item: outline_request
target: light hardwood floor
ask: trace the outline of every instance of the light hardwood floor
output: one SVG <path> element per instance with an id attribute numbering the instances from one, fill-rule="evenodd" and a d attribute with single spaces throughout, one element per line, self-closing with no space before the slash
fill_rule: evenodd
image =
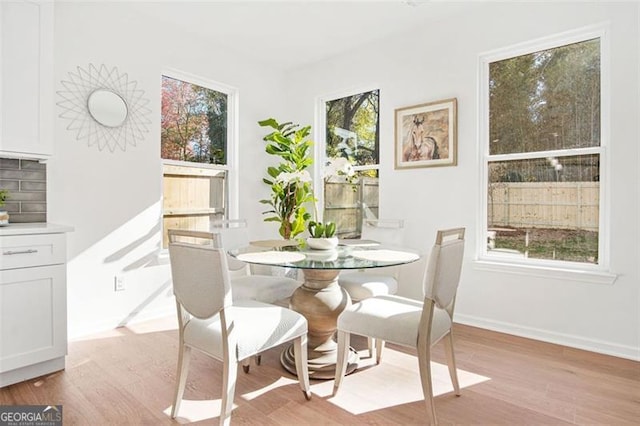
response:
<path id="1" fill-rule="evenodd" d="M 460 398 L 453 395 L 444 363 L 444 351 L 439 345 L 435 347 L 433 365 L 437 414 L 441 424 L 503 424 L 507 425 L 576 424 L 636 425 L 640 419 L 640 363 L 516 337 L 462 325 L 455 325 L 456 352 L 462 389 Z M 221 363 L 194 352 L 184 401 L 178 419 L 172 421 L 168 415 L 173 397 L 177 348 L 177 331 L 172 318 L 117 329 L 70 343 L 66 371 L 0 389 L 0 405 L 28 404 L 63 405 L 64 425 L 156 425 L 180 423 L 217 424 L 220 404 Z M 306 401 L 293 378 L 279 365 L 280 350 L 272 350 L 264 354 L 261 366 L 252 366 L 249 374 L 239 372 L 232 423 L 255 425 L 354 425 L 361 424 L 394 425 L 424 424 L 425 416 L 415 354 L 390 345 L 386 348 L 381 365 L 377 366 L 366 355 L 364 339 L 351 342 L 361 353 L 361 368 L 346 378 L 338 396 L 331 397 L 333 381 L 312 381 L 313 400 Z"/>

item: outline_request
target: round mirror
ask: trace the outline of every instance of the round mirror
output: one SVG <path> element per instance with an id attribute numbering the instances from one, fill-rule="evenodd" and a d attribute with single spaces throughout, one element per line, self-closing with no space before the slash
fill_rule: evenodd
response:
<path id="1" fill-rule="evenodd" d="M 102 125 L 108 127 L 117 127 L 123 124 L 127 117 L 128 111 L 126 102 L 122 97 L 112 91 L 105 89 L 99 89 L 92 92 L 89 96 L 87 103 L 88 110 L 93 118 Z"/>

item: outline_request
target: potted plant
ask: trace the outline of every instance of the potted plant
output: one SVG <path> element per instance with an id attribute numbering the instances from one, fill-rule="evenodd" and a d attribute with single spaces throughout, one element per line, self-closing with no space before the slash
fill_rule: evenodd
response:
<path id="1" fill-rule="evenodd" d="M 336 232 L 336 224 L 332 222 L 318 222 L 317 200 L 314 195 L 311 182 L 311 177 L 307 169 L 314 161 L 308 156 L 312 143 L 308 138 L 312 126 L 301 127 L 290 122 L 280 123 L 272 118 L 257 122 L 260 126 L 272 128 L 272 132 L 262 138 L 267 144 L 265 149 L 268 154 L 279 156 L 282 160 L 278 166 L 267 167 L 268 178 L 263 178 L 263 182 L 270 186 L 272 196 L 259 202 L 268 205 L 272 208 L 262 213 L 268 215 L 264 220 L 268 222 L 279 222 L 279 234 L 286 239 L 293 239 L 307 228 L 311 237 L 306 240 L 310 248 L 326 249 L 335 248 L 338 243 Z M 345 158 L 331 158 L 325 168 L 325 176 L 343 176 L 351 183 L 355 177 L 352 164 Z M 304 205 L 308 203 L 313 203 L 315 220 L 306 225 L 311 216 Z"/>
<path id="2" fill-rule="evenodd" d="M 7 211 L 3 208 L 5 204 L 6 199 L 10 198 L 9 197 L 9 191 L 7 190 L 2 189 L 1 191 L 0 189 L 0 226 L 8 225 L 9 221 L 9 215 Z"/>
<path id="3" fill-rule="evenodd" d="M 265 150 L 268 154 L 278 156 L 282 159 L 278 166 L 270 166 L 267 170 L 268 178 L 262 179 L 271 189 L 271 197 L 259 201 L 267 205 L 272 208 L 262 213 L 268 215 L 264 220 L 268 222 L 276 222 L 280 223 L 279 232 L 284 239 L 292 239 L 306 230 L 306 223 L 311 217 L 304 204 L 315 201 L 311 184 L 311 177 L 306 169 L 314 162 L 309 156 L 309 150 L 312 144 L 307 138 L 310 133 L 311 126 L 301 127 L 290 122 L 280 123 L 272 118 L 258 122 L 261 127 L 269 127 L 274 130 L 263 138 L 267 143 Z"/>
<path id="4" fill-rule="evenodd" d="M 325 223 L 314 221 L 309 221 L 308 230 L 311 237 L 307 239 L 307 243 L 311 249 L 329 250 L 338 246 L 338 239 L 335 235 L 336 229 L 336 224 L 330 221 Z"/>

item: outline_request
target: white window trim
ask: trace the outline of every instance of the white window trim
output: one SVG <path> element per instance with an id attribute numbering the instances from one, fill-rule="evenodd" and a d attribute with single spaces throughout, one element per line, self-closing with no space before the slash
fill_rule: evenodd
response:
<path id="1" fill-rule="evenodd" d="M 612 284 L 617 276 L 610 272 L 610 162 L 608 152 L 608 146 L 610 139 L 610 52 L 609 23 L 603 23 L 487 52 L 479 55 L 478 106 L 479 115 L 478 138 L 480 145 L 478 152 L 478 161 L 480 165 L 479 188 L 479 213 L 477 224 L 475 269 L 585 282 L 605 284 Z M 584 263 L 522 258 L 513 259 L 488 252 L 486 240 L 487 230 L 487 193 L 489 146 L 489 91 L 488 87 L 490 63 L 501 60 L 587 40 L 600 37 L 601 58 L 601 145 L 597 147 L 579 150 L 579 154 L 599 153 L 601 170 L 600 177 L 599 246 L 598 265 L 593 265 Z M 575 155 L 578 150 L 569 149 L 536 153 L 536 157 L 561 156 Z M 506 156 L 495 155 L 490 158 L 497 161 Z M 513 159 L 517 156 L 509 154 L 508 158 Z M 524 154 L 528 159 L 531 155 Z"/>
<path id="2" fill-rule="evenodd" d="M 321 220 L 324 213 L 324 166 L 326 162 L 326 103 L 338 99 L 362 93 L 378 90 L 380 104 L 381 92 L 380 85 L 376 84 L 370 84 L 327 94 L 316 98 L 315 116 L 314 147 L 314 162 L 313 171 L 314 175 L 313 188 L 317 201 L 319 220 Z M 354 171 L 369 170 L 380 170 L 380 160 L 379 158 L 376 166 L 371 165 L 367 166 L 354 166 Z M 380 120 L 380 109 L 379 114 L 378 120 Z"/>
<path id="3" fill-rule="evenodd" d="M 175 164 L 185 166 L 223 169 L 227 171 L 227 210 L 226 214 L 229 219 L 234 219 L 238 218 L 239 212 L 239 177 L 238 173 L 239 161 L 239 145 L 238 141 L 239 129 L 239 92 L 237 88 L 176 69 L 168 68 L 164 68 L 160 76 L 165 76 L 194 84 L 223 93 L 227 95 L 227 165 L 213 165 L 201 163 L 196 164 L 188 162 L 165 160 L 161 160 L 167 164 Z"/>

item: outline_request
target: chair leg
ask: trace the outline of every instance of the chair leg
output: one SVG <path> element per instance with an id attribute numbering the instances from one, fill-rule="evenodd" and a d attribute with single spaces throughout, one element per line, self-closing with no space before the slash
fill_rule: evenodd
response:
<path id="1" fill-rule="evenodd" d="M 176 383 L 176 388 L 173 407 L 172 406 L 171 417 L 176 418 L 183 396 L 188 374 L 189 365 L 191 348 L 180 343 L 180 347 L 178 359 Z"/>
<path id="2" fill-rule="evenodd" d="M 383 350 L 385 345 L 385 341 L 381 339 L 377 339 L 375 340 L 376 344 L 376 364 L 380 364 L 381 362 L 381 358 Z"/>
<path id="3" fill-rule="evenodd" d="M 418 345 L 418 356 L 420 376 L 427 410 L 428 418 L 431 424 L 437 424 L 433 395 L 432 380 L 430 366 L 430 346 L 428 345 Z"/>
<path id="4" fill-rule="evenodd" d="M 261 354 L 257 354 L 256 356 L 255 354 L 254 360 L 255 358 L 255 362 L 257 366 L 261 365 Z"/>
<path id="5" fill-rule="evenodd" d="M 453 337 L 451 329 L 448 334 L 444 339 L 444 345 L 447 362 L 448 367 L 450 376 L 453 386 L 455 393 L 455 395 L 460 396 L 460 390 L 458 378 L 454 351 L 453 342 Z"/>
<path id="6" fill-rule="evenodd" d="M 367 339 L 369 355 L 370 358 L 373 358 L 374 354 L 374 350 L 376 346 L 376 339 L 375 339 L 371 337 L 367 337 Z"/>
<path id="7" fill-rule="evenodd" d="M 241 362 L 243 370 L 245 374 L 248 374 L 250 370 L 250 362 L 251 358 L 247 358 L 241 361 Z"/>
<path id="8" fill-rule="evenodd" d="M 346 372 L 348 360 L 350 341 L 350 334 L 344 331 L 338 330 L 337 335 L 338 344 L 337 353 L 337 360 L 335 376 L 333 395 L 336 395 Z"/>
<path id="9" fill-rule="evenodd" d="M 307 334 L 299 337 L 294 340 L 294 354 L 297 374 L 300 386 L 306 400 L 311 400 L 311 396 L 309 380 L 308 368 L 307 364 L 308 360 L 307 349 Z"/>
<path id="10" fill-rule="evenodd" d="M 224 362 L 223 369 L 223 378 L 222 401 L 220 420 L 220 425 L 229 425 L 230 423 L 231 413 L 233 408 L 233 404 L 237 375 L 237 362 L 232 359 L 228 362 Z"/>

